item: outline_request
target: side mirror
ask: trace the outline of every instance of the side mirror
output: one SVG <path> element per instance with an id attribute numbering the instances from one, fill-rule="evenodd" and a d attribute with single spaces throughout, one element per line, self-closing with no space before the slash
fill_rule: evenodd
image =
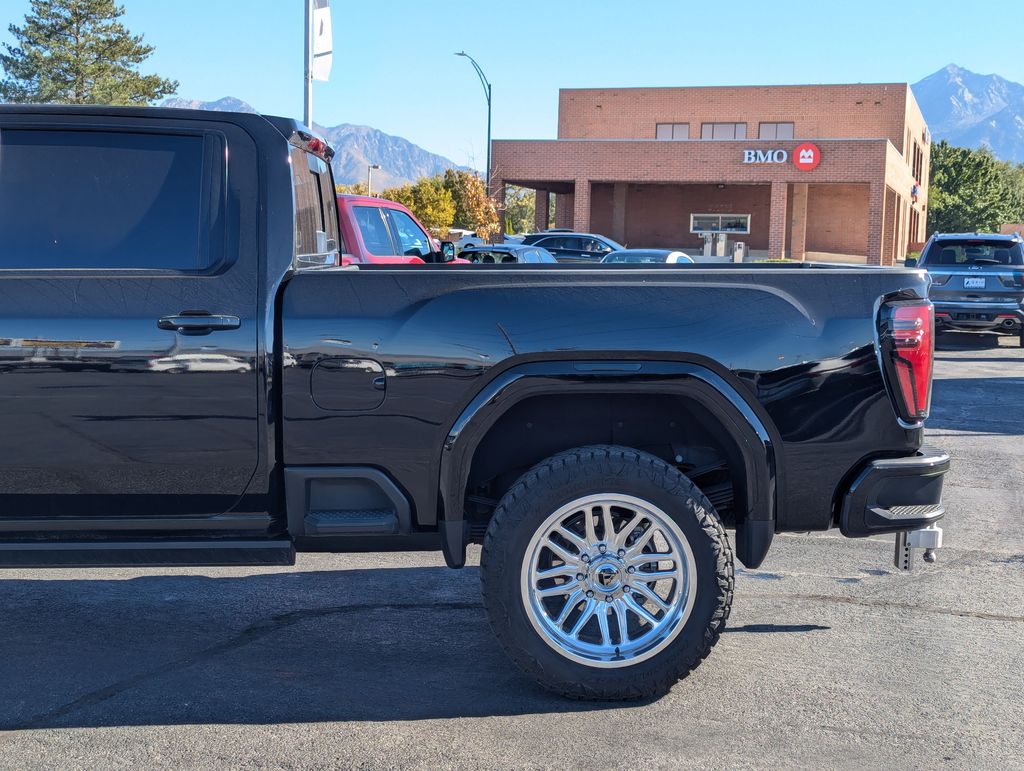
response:
<path id="1" fill-rule="evenodd" d="M 450 262 L 454 260 L 456 256 L 455 243 L 448 241 L 441 241 L 441 252 L 442 262 Z"/>
<path id="2" fill-rule="evenodd" d="M 905 258 L 904 266 L 908 268 L 915 268 L 918 266 L 919 258 L 909 256 Z"/>

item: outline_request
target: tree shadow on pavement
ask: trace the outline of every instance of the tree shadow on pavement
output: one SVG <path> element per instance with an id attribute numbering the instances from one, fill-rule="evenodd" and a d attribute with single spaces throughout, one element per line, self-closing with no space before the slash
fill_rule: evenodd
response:
<path id="1" fill-rule="evenodd" d="M 618 705 L 570 701 L 544 692 L 505 658 L 488 627 L 472 572 L 423 567 L 368 570 L 270 573 L 225 577 L 177 575 L 147 576 L 122 580 L 0 580 L 0 601 L 5 621 L 0 632 L 0 729 L 182 724 L 268 724 L 319 721 L 386 721 L 613 709 Z"/>
<path id="2" fill-rule="evenodd" d="M 1000 347 L 1000 335 L 977 333 L 944 333 L 936 335 L 935 344 L 936 352 L 951 351 L 978 351 L 996 349 Z"/>
<path id="3" fill-rule="evenodd" d="M 943 378 L 934 380 L 931 412 L 925 427 L 931 430 L 953 430 L 1004 435 L 1024 435 L 1024 377 L 975 377 L 971 378 Z"/>

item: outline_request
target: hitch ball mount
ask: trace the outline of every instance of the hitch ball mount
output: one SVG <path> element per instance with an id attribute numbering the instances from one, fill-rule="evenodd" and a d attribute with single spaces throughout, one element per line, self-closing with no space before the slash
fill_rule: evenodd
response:
<path id="1" fill-rule="evenodd" d="M 916 530 L 897 533 L 895 539 L 895 550 L 894 565 L 900 570 L 910 572 L 914 566 L 914 550 L 923 550 L 924 561 L 928 563 L 935 563 L 937 556 L 936 550 L 942 547 L 943 529 L 935 524 Z"/>

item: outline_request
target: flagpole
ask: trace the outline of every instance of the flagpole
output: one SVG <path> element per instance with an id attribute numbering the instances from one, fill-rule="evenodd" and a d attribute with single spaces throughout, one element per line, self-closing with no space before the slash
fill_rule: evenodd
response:
<path id="1" fill-rule="evenodd" d="M 305 21 L 304 73 L 304 124 L 312 129 L 312 90 L 313 76 L 312 69 L 313 51 L 312 28 L 312 17 L 314 0 L 303 0 Z"/>

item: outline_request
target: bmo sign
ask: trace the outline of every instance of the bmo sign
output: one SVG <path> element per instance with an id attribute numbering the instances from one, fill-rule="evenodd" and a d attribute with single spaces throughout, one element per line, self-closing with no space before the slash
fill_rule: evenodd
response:
<path id="1" fill-rule="evenodd" d="M 788 154 L 786 150 L 779 149 L 773 150 L 749 150 L 744 150 L 743 159 L 743 164 L 784 164 L 788 159 Z"/>
<path id="2" fill-rule="evenodd" d="M 743 164 L 786 164 L 790 158 L 789 153 L 783 149 L 756 150 L 748 149 L 743 151 Z M 799 170 L 808 171 L 817 168 L 821 160 L 821 151 L 814 143 L 803 143 L 793 150 L 793 163 Z"/>

